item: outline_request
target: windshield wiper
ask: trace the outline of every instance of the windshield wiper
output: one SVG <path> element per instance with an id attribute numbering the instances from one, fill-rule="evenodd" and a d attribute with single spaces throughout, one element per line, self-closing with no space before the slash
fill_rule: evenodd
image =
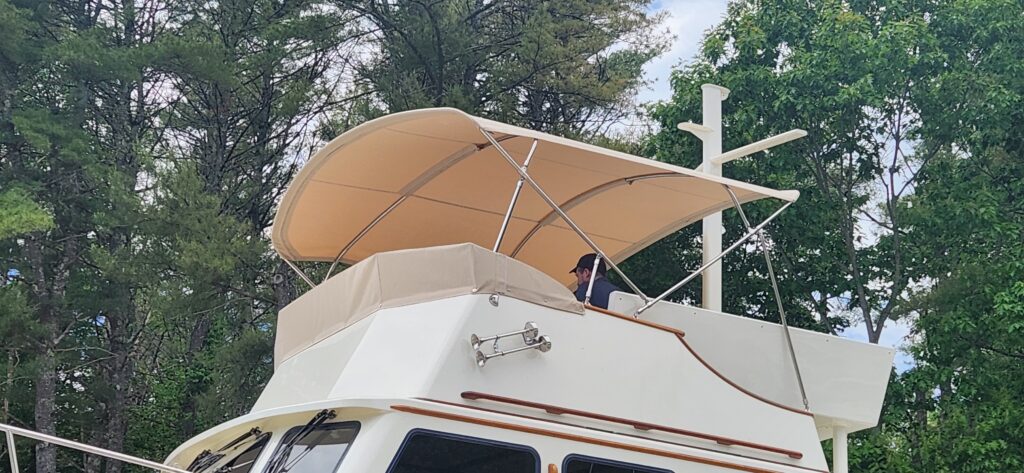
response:
<path id="1" fill-rule="evenodd" d="M 240 444 L 251 437 L 257 437 L 262 434 L 261 430 L 256 426 L 242 435 L 231 441 L 219 449 L 215 453 L 208 450 L 203 450 L 188 467 L 187 470 L 194 473 L 201 473 L 216 464 L 226 456 L 225 451 Z"/>
<path id="2" fill-rule="evenodd" d="M 283 440 L 274 457 L 270 459 L 266 473 L 280 473 L 283 469 L 287 460 L 290 456 L 293 446 L 318 427 L 327 421 L 336 417 L 335 411 L 325 409 L 316 414 L 303 428 L 287 439 Z"/>

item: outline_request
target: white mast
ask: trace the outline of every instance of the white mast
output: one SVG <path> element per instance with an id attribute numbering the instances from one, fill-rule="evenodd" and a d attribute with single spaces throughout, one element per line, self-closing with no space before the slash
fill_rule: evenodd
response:
<path id="1" fill-rule="evenodd" d="M 702 104 L 703 122 L 700 126 L 691 122 L 679 123 L 678 128 L 693 134 L 703 141 L 703 163 L 700 170 L 711 175 L 722 176 L 722 164 L 714 162 L 714 158 L 722 154 L 722 145 L 721 104 L 729 95 L 729 89 L 714 84 L 703 84 L 702 89 Z M 702 275 L 702 308 L 720 312 L 722 308 L 722 276 L 721 263 L 719 260 L 707 268 Z M 707 264 L 720 254 L 722 249 L 722 213 L 718 212 L 707 216 L 703 220 L 703 263 Z"/>
<path id="2" fill-rule="evenodd" d="M 697 169 L 712 175 L 721 176 L 723 165 L 727 162 L 744 157 L 805 136 L 807 131 L 796 129 L 755 142 L 722 154 L 722 123 L 721 102 L 728 98 L 730 92 L 727 88 L 712 84 L 702 84 L 702 125 L 689 122 L 678 123 L 677 128 L 691 133 L 703 141 L 703 163 Z M 702 308 L 722 312 L 722 277 L 721 262 L 717 261 L 705 270 L 702 275 Z M 723 228 L 721 211 L 707 216 L 703 220 L 703 264 L 705 265 L 714 260 L 722 251 L 722 238 Z"/>
<path id="3" fill-rule="evenodd" d="M 702 89 L 703 124 L 711 130 L 703 140 L 703 172 L 717 176 L 722 176 L 722 164 L 715 163 L 713 159 L 722 153 L 722 103 L 729 95 L 729 89 L 711 84 L 703 84 Z M 722 308 L 722 264 L 720 260 L 703 272 L 702 287 L 702 308 L 720 312 Z M 708 263 L 722 251 L 722 237 L 723 229 L 721 212 L 717 212 L 703 218 L 703 262 Z"/>

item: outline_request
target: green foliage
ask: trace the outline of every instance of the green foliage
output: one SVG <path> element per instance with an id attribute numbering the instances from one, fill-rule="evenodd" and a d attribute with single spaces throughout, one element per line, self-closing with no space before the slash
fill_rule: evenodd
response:
<path id="1" fill-rule="evenodd" d="M 700 84 L 711 82 L 732 89 L 724 104 L 725 150 L 794 128 L 808 128 L 808 137 L 769 152 L 767 157 L 756 157 L 728 164 L 728 176 L 776 187 L 800 189 L 802 200 L 771 227 L 772 246 L 777 249 L 784 298 L 801 325 L 837 332 L 850 323 L 866 322 L 869 338 L 876 341 L 886 321 L 900 313 L 901 294 L 912 278 L 900 257 L 903 250 L 899 239 L 886 239 L 885 228 L 899 235 L 901 221 L 892 208 L 904 195 L 889 172 L 908 165 L 916 159 L 900 147 L 915 130 L 914 107 L 905 97 L 920 54 L 905 46 L 928 44 L 927 35 L 911 4 L 901 13 L 890 5 L 827 2 L 813 5 L 784 1 L 732 4 L 725 21 L 710 33 L 695 64 L 673 75 L 674 100 L 654 106 L 652 115 L 665 129 L 650 141 L 650 151 L 661 159 L 693 168 L 699 162 L 699 141 L 675 130 L 675 123 L 700 119 Z M 758 254 L 750 252 L 725 261 L 727 274 L 739 275 L 726 281 L 732 311 L 775 318 L 763 279 L 766 269 Z M 860 221 L 866 218 L 880 223 L 883 242 L 869 243 L 879 238 L 866 233 Z M 744 230 L 737 218 L 726 214 L 727 239 L 739 237 Z M 747 210 L 753 220 L 767 216 L 771 206 L 758 202 Z M 897 150 L 886 149 L 893 139 Z"/>
<path id="2" fill-rule="evenodd" d="M 818 328 L 835 331 L 850 322 L 865 321 L 870 339 L 875 340 L 888 319 L 907 317 L 915 327 L 911 349 L 917 366 L 892 378 L 880 427 L 851 436 L 851 471 L 909 472 L 1020 471 L 1024 439 L 1022 326 L 1021 294 L 1024 255 L 1022 110 L 1024 53 L 1020 2 L 959 1 L 805 2 L 776 1 L 731 3 L 726 19 L 707 36 L 695 64 L 673 75 L 674 100 L 654 106 L 651 114 L 667 130 L 651 138 L 648 148 L 661 159 L 691 167 L 698 163 L 699 142 L 674 130 L 677 122 L 700 119 L 700 84 L 711 81 L 733 90 L 724 106 L 726 149 L 795 127 L 808 128 L 809 137 L 773 150 L 767 157 L 728 164 L 727 175 L 755 182 L 802 190 L 801 200 L 770 232 L 781 265 L 783 296 L 788 305 L 818 320 Z M 765 314 L 754 281 L 743 276 L 764 274 L 758 260 L 743 255 L 726 265 L 726 291 L 735 311 Z M 640 257 L 655 262 L 684 253 L 694 266 L 700 257 L 685 246 L 699 244 L 694 233 L 680 233 Z M 736 237 L 742 229 L 726 215 L 727 232 Z M 697 299 L 697 291 L 679 297 Z M 765 213 L 752 204 L 752 213 Z"/>
<path id="3" fill-rule="evenodd" d="M 15 189 L 0 193 L 0 240 L 23 234 L 39 231 L 44 231 L 52 228 L 53 222 L 52 216 L 45 211 L 39 204 L 32 200 L 31 196 L 26 192 Z"/>
<path id="4" fill-rule="evenodd" d="M 647 15 L 648 1 L 557 1 L 507 0 L 484 2 L 461 0 L 437 2 L 390 2 L 371 0 L 338 2 L 362 14 L 378 29 L 372 37 L 378 52 L 357 71 L 364 89 L 371 92 L 356 104 L 353 113 L 375 115 L 425 107 L 449 106 L 510 123 L 567 134 L 597 131 L 632 113 L 632 99 L 643 84 L 641 67 L 665 49 L 665 39 L 654 30 L 661 19 Z"/>

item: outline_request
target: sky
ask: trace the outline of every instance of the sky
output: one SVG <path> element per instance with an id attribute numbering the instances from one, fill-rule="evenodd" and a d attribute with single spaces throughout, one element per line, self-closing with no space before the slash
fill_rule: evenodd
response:
<path id="1" fill-rule="evenodd" d="M 650 8 L 655 12 L 666 12 L 670 15 L 665 22 L 665 26 L 674 38 L 669 51 L 649 63 L 644 70 L 645 78 L 652 82 L 651 87 L 638 96 L 639 102 L 650 102 L 671 99 L 669 80 L 671 71 L 683 64 L 689 63 L 696 54 L 703 36 L 706 31 L 720 22 L 726 11 L 727 2 L 723 0 L 656 0 Z"/>
<path id="2" fill-rule="evenodd" d="M 698 51 L 701 40 L 706 31 L 719 23 L 726 13 L 727 0 L 656 0 L 651 7 L 651 12 L 666 12 L 669 16 L 665 21 L 665 26 L 674 38 L 669 51 L 649 63 L 644 70 L 644 77 L 651 83 L 648 89 L 641 92 L 638 97 L 639 102 L 646 103 L 671 100 L 671 91 L 669 81 L 671 72 L 682 65 L 690 63 Z M 902 372 L 913 366 L 913 359 L 904 349 L 908 342 L 910 327 L 906 321 L 889 321 L 878 344 L 898 349 L 894 363 L 898 371 Z M 863 323 L 850 327 L 840 335 L 845 338 L 867 342 L 866 330 Z M 701 117 L 693 117 L 695 122 L 699 122 Z"/>

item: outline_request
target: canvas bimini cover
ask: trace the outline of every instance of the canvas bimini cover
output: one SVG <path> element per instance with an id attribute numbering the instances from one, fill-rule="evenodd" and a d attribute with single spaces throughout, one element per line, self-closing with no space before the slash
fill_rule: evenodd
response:
<path id="1" fill-rule="evenodd" d="M 455 109 L 439 108 L 396 113 L 368 122 L 341 135 L 316 154 L 295 178 L 278 209 L 272 233 L 273 246 L 283 258 L 295 261 L 335 261 L 352 264 L 380 252 L 469 242 L 492 249 L 520 176 L 484 133 L 488 134 L 521 166 L 535 143 L 536 147 L 526 172 L 616 264 L 661 238 L 712 213 L 732 207 L 727 185 L 742 203 L 768 197 L 794 202 L 798 191 L 777 191 L 472 116 Z M 499 252 L 526 263 L 567 285 L 576 281 L 568 272 L 580 255 L 593 251 L 530 186 L 526 185 L 518 198 Z"/>

